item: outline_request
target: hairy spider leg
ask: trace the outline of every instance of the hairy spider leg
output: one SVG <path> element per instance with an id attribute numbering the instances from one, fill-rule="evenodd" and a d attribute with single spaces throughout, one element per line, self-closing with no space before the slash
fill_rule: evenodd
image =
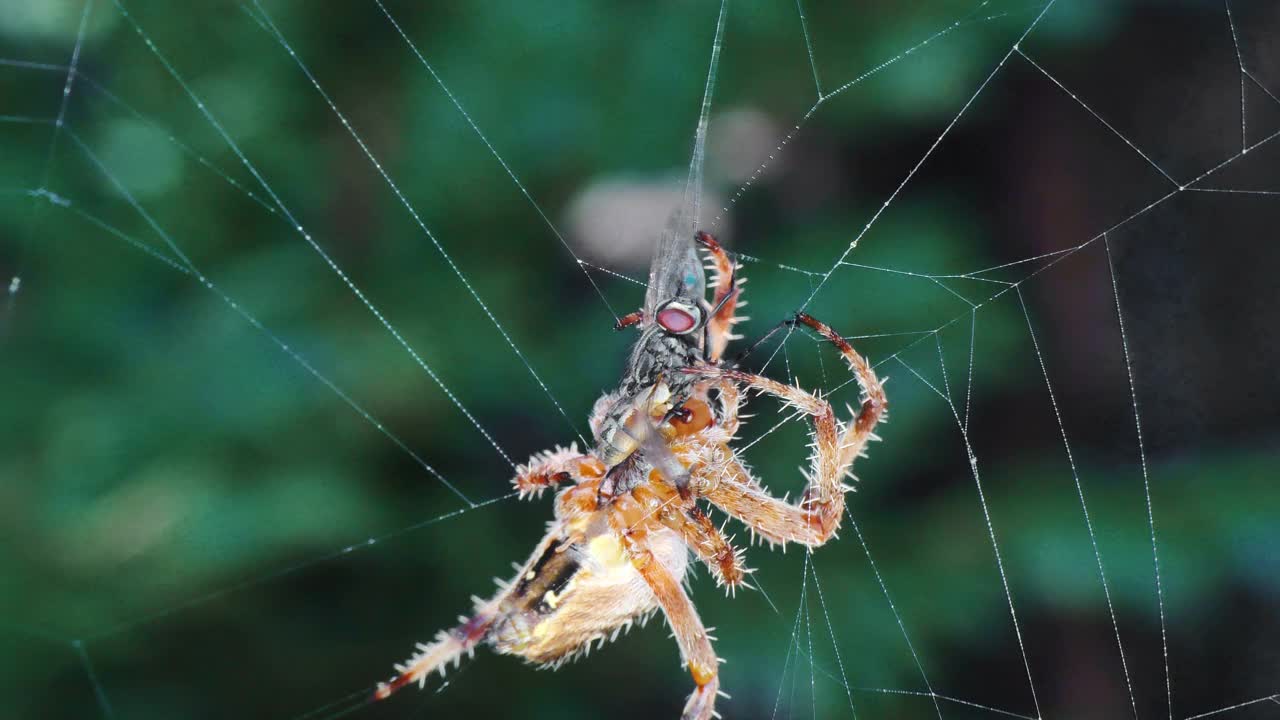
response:
<path id="1" fill-rule="evenodd" d="M 652 590 L 677 641 L 683 662 L 690 672 L 696 687 L 689 697 L 682 714 L 682 720 L 709 720 L 715 716 L 714 703 L 719 690 L 718 666 L 720 661 L 715 654 L 708 631 L 701 622 L 695 607 L 678 578 L 669 571 L 650 549 L 647 539 L 649 529 L 655 521 L 646 504 L 631 496 L 618 496 L 610 510 L 609 521 L 614 531 L 623 540 L 632 564 Z"/>
<path id="2" fill-rule="evenodd" d="M 726 378 L 719 378 L 709 384 L 705 391 L 706 396 L 711 400 L 711 393 L 716 393 L 716 403 L 720 410 L 716 423 L 724 433 L 726 442 L 734 440 L 740 427 L 741 422 L 739 414 L 741 392 L 738 385 Z"/>
<path id="3" fill-rule="evenodd" d="M 807 315 L 801 313 L 795 320 L 812 328 L 832 342 L 842 353 L 860 385 L 863 397 L 860 411 L 843 429 L 828 402 L 798 388 L 740 370 L 709 367 L 688 368 L 686 372 L 713 378 L 725 378 L 780 399 L 810 416 L 813 426 L 813 450 L 807 486 L 799 502 L 793 504 L 769 495 L 737 460 L 694 468 L 695 491 L 772 543 L 796 542 L 812 547 L 820 546 L 834 535 L 841 521 L 845 504 L 844 493 L 852 488 L 843 484 L 842 478 L 849 474 L 854 460 L 863 454 L 869 441 L 877 438 L 872 431 L 888 410 L 882 384 L 864 358 L 831 328 Z"/>
<path id="4" fill-rule="evenodd" d="M 725 445 L 738 426 L 737 408 L 739 401 L 738 387 L 726 380 L 719 380 L 700 390 L 697 397 L 689 399 L 671 420 L 667 440 L 672 444 L 659 449 L 667 462 L 653 464 L 648 484 L 635 487 L 632 492 L 636 499 L 658 508 L 656 515 L 659 522 L 680 534 L 686 544 L 709 569 L 719 585 L 732 594 L 745 583 L 746 575 L 752 572 L 743 565 L 741 550 L 737 550 L 696 503 L 696 497 L 688 489 L 688 467 L 696 463 L 719 463 L 730 457 Z M 718 393 L 721 410 L 718 422 L 708 400 L 708 392 L 713 389 Z M 718 424 L 713 439 L 708 443 L 705 431 Z M 667 467 L 679 467 L 675 481 Z"/>
<path id="5" fill-rule="evenodd" d="M 548 487 L 572 480 L 579 484 L 556 498 L 557 518 L 517 576 L 517 580 L 527 573 L 535 560 L 546 555 L 551 547 L 571 543 L 573 539 L 569 521 L 587 514 L 593 510 L 597 484 L 604 473 L 604 465 L 593 456 L 581 454 L 572 445 L 568 448 L 559 448 L 532 456 L 527 464 L 519 467 L 512 482 L 522 496 L 538 495 Z M 517 581 L 500 584 L 500 592 L 488 601 L 475 598 L 475 609 L 471 617 L 459 617 L 460 624 L 449 630 L 439 632 L 432 643 L 417 645 L 416 652 L 406 663 L 394 666 L 398 675 L 389 682 L 378 684 L 374 696 L 376 700 L 385 699 L 397 690 L 415 682 L 421 686 L 432 672 L 444 673 L 450 664 L 457 665 L 464 654 L 471 655 L 480 643 L 488 640 L 496 621 L 505 615 L 504 606 L 515 591 L 520 589 Z"/>
<path id="6" fill-rule="evenodd" d="M 703 331 L 705 359 L 711 363 L 718 363 L 728 343 L 742 337 L 731 333 L 733 326 L 750 318 L 735 316 L 736 309 L 746 306 L 746 302 L 740 300 L 741 286 L 747 282 L 745 278 L 739 279 L 737 275 L 738 264 L 732 261 L 714 236 L 704 231 L 697 231 L 694 240 L 706 250 L 711 261 L 706 270 L 716 272 L 713 299 Z M 644 310 L 637 310 L 619 318 L 613 328 L 620 331 L 645 321 Z"/>
<path id="7" fill-rule="evenodd" d="M 786 327 L 793 327 L 796 322 L 795 318 L 788 318 L 777 323 L 766 332 L 756 338 L 745 348 L 738 352 L 728 364 L 731 367 L 738 367 L 745 359 L 751 355 L 779 331 Z"/>
<path id="8" fill-rule="evenodd" d="M 481 642 L 487 641 L 497 622 L 503 615 L 503 605 L 516 587 L 515 583 L 500 583 L 500 592 L 488 601 L 475 598 L 475 609 L 471 617 L 459 617 L 459 624 L 452 629 L 439 631 L 432 643 L 417 643 L 415 654 L 404 663 L 395 665 L 397 675 L 390 681 L 376 686 L 374 700 L 384 700 L 401 688 L 416 683 L 422 688 L 431 672 L 438 672 L 443 676 L 450 664 L 458 666 L 464 654 L 470 656 Z M 535 559 L 546 555 L 553 545 L 559 543 L 564 523 L 556 521 L 538 544 L 522 572 L 526 572 Z"/>
<path id="9" fill-rule="evenodd" d="M 714 236 L 706 232 L 700 231 L 695 234 L 695 239 L 707 252 L 711 261 L 707 268 L 716 272 L 712 312 L 707 324 L 707 340 L 706 359 L 711 363 L 719 362 L 729 342 L 742 337 L 731 332 L 733 326 L 750 318 L 735 316 L 736 308 L 746 307 L 746 302 L 740 299 L 741 287 L 747 280 L 736 277 L 738 266 L 732 261 Z"/>
<path id="10" fill-rule="evenodd" d="M 725 588 L 732 595 L 738 588 L 746 585 L 746 577 L 753 571 L 745 567 L 742 549 L 731 544 L 731 538 L 726 538 L 721 530 L 714 525 L 704 510 L 695 505 L 684 512 L 665 513 L 659 517 L 661 523 L 681 533 L 686 543 L 710 570 L 718 585 Z"/>
<path id="11" fill-rule="evenodd" d="M 658 522 L 680 534 L 685 543 L 710 570 L 718 585 L 726 588 L 727 592 L 732 593 L 745 584 L 745 577 L 753 571 L 746 568 L 743 562 L 743 551 L 733 546 L 728 538 L 711 521 L 707 514 L 691 500 L 686 501 L 664 481 L 652 481 L 648 484 L 636 487 L 632 492 L 633 497 L 642 504 L 658 508 L 654 515 Z"/>
<path id="12" fill-rule="evenodd" d="M 605 472 L 605 466 L 600 460 L 591 455 L 578 452 L 575 444 L 571 444 L 568 448 L 557 448 L 532 456 L 527 464 L 518 466 L 512 481 L 521 498 L 533 496 L 537 497 L 548 488 L 572 481 L 580 483 L 601 478 Z"/>

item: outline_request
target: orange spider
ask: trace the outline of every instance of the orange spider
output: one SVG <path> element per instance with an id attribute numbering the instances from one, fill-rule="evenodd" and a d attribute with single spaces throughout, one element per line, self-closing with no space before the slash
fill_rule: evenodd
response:
<path id="1" fill-rule="evenodd" d="M 851 465 L 864 451 L 887 408 L 885 393 L 869 364 L 831 328 L 803 313 L 792 320 L 814 329 L 839 349 L 862 389 L 861 411 L 847 423 L 838 422 L 829 402 L 796 387 L 721 364 L 740 305 L 736 267 L 711 235 L 689 231 L 678 213 L 663 235 L 652 266 L 645 308 L 619 321 L 619 328 L 637 324 L 641 331 L 619 389 L 598 399 L 590 419 L 597 449 L 584 453 L 571 446 L 533 456 L 512 481 L 522 497 L 539 495 L 550 486 L 574 483 L 556 495 L 554 521 L 518 573 L 489 600 L 477 600 L 473 615 L 424 645 L 374 694 L 378 700 L 458 661 L 481 642 L 539 665 L 557 667 L 662 609 L 696 686 L 681 715 L 688 720 L 715 718 L 719 660 L 683 583 L 690 549 L 730 593 L 747 583 L 741 550 L 733 547 L 698 504 L 702 498 L 738 520 L 771 545 L 795 542 L 814 548 L 831 539 L 841 523 Z M 731 445 L 737 433 L 744 389 L 771 395 L 811 418 L 813 442 L 808 486 L 795 505 L 769 495 L 740 461 Z M 707 252 L 716 273 L 714 303 L 707 303 L 697 244 Z"/>

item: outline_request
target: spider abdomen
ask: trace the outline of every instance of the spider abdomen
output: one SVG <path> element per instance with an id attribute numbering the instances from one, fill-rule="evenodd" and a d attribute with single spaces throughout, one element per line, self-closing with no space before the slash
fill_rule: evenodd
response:
<path id="1" fill-rule="evenodd" d="M 612 639 L 637 620 L 643 620 L 657 608 L 657 600 L 616 536 L 607 530 L 563 548 L 556 542 L 548 543 L 523 570 L 500 612 L 506 619 L 495 627 L 489 640 L 499 653 L 518 655 L 537 664 L 556 666 L 586 652 L 592 642 L 602 643 Z M 671 530 L 658 530 L 649 535 L 655 557 L 676 577 L 683 577 L 687 564 L 687 549 L 679 535 Z"/>

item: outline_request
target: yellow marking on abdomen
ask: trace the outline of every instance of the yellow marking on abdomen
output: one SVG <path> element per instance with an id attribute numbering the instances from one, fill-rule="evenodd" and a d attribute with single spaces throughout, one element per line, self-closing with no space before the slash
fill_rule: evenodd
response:
<path id="1" fill-rule="evenodd" d="M 629 561 L 619 540 L 613 534 L 602 534 L 587 542 L 587 552 L 590 557 L 599 563 L 601 567 L 607 570 L 615 570 L 621 567 L 629 565 Z"/>

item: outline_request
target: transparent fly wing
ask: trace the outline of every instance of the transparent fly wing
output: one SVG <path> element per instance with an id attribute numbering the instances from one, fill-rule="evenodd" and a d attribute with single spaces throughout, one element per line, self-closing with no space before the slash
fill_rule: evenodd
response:
<path id="1" fill-rule="evenodd" d="M 676 297 L 699 301 L 705 298 L 705 280 L 703 268 L 697 252 L 694 237 L 694 218 L 687 207 L 681 207 L 674 212 L 658 240 L 651 265 L 644 309 L 645 317 L 651 319 L 662 304 Z"/>
<path id="2" fill-rule="evenodd" d="M 693 301 L 695 305 L 701 305 L 705 298 L 705 277 L 694 242 L 694 234 L 698 229 L 702 192 L 706 142 L 712 94 L 715 84 L 728 6 L 727 0 L 721 4 L 703 96 L 682 206 L 674 212 L 660 238 L 652 261 L 643 315 L 650 320 L 662 304 L 677 297 Z"/>

